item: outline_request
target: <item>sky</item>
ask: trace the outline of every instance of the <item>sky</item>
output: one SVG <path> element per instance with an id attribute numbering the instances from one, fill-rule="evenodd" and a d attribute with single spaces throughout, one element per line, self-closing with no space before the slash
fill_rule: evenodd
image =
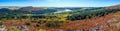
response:
<path id="1" fill-rule="evenodd" d="M 103 7 L 115 5 L 120 4 L 120 0 L 0 0 L 0 6 L 28 6 L 41 7 Z"/>

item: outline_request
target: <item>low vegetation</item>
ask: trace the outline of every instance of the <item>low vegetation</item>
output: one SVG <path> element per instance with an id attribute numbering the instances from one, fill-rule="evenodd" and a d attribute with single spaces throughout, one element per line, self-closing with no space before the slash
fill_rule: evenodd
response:
<path id="1" fill-rule="evenodd" d="M 3 10 L 9 11 L 6 13 L 2 12 L 0 12 L 0 13 L 4 13 L 2 14 L 0 14 L 0 15 L 4 15 L 2 16 L 0 16 L 0 21 L 1 19 L 0 24 L 0 26 L 4 25 L 8 28 L 10 28 L 10 31 L 21 31 L 22 28 L 31 30 L 36 31 L 45 31 L 53 29 L 57 28 L 55 29 L 57 30 L 61 30 L 61 29 L 69 31 L 77 31 L 75 29 L 81 30 L 82 28 L 83 31 L 87 30 L 85 31 L 88 31 L 89 28 L 91 31 L 92 27 L 94 30 L 97 26 L 98 29 L 99 25 L 104 26 L 102 25 L 109 26 L 111 25 L 107 25 L 111 23 L 106 23 L 108 19 L 109 18 L 105 18 L 104 16 L 108 17 L 105 15 L 107 15 L 118 12 L 120 10 L 110 9 L 101 8 L 95 9 L 84 9 L 71 12 L 55 13 L 57 14 L 54 13 L 48 14 L 44 14 L 42 13 L 48 12 L 49 13 L 49 11 L 52 12 L 54 12 L 55 9 L 49 9 L 41 12 L 39 11 L 30 12 L 22 11 L 13 11 L 11 10 L 10 12 L 9 9 L 3 8 L 4 9 L 0 9 L 0 11 Z M 107 20 L 102 20 L 101 17 L 106 19 Z M 92 21 L 87 21 L 87 20 L 91 20 Z M 12 27 L 15 26 L 15 28 Z M 15 13 L 17 14 L 12 14 Z M 111 16 L 110 18 L 112 18 Z M 94 19 L 95 17 L 95 21 Z M 103 26 L 102 28 L 104 28 Z M 17 12 L 19 13 L 16 13 Z"/>

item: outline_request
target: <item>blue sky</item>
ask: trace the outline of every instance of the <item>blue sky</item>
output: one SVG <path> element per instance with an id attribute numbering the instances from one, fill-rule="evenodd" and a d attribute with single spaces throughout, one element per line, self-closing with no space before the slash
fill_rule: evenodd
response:
<path id="1" fill-rule="evenodd" d="M 42 7 L 102 7 L 114 5 L 120 4 L 120 0 L 0 0 L 0 6 L 29 6 Z"/>

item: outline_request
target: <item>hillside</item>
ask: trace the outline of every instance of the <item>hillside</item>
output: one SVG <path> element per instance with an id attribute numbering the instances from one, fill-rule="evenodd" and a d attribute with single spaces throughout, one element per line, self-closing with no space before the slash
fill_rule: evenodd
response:
<path id="1" fill-rule="evenodd" d="M 1 20 L 0 24 L 1 26 L 4 25 L 6 29 L 11 30 L 18 29 L 16 30 L 23 31 L 23 30 L 26 31 L 24 30 L 31 31 L 102 31 L 100 30 L 105 31 L 120 31 L 120 27 L 119 29 L 120 25 L 119 25 L 120 23 L 120 16 L 119 18 L 120 11 L 117 9 L 118 10 L 114 9 L 110 10 L 112 9 L 107 9 L 105 8 L 111 8 L 109 7 L 103 8 L 105 7 L 99 7 L 93 8 L 95 7 L 91 7 L 81 8 L 83 7 L 75 8 L 59 8 L 55 7 L 57 8 L 52 8 L 48 7 L 47 9 L 43 9 L 34 7 L 22 7 L 18 10 L 11 10 L 7 8 L 4 8 L 0 9 L 0 13 L 3 13 L 1 14 L 0 15 L 1 15 L 0 22 Z M 59 13 L 52 13 L 54 12 L 61 12 Z M 26 16 L 21 16 L 21 15 L 25 15 Z M 114 7 L 110 7 L 112 8 L 114 8 Z"/>
<path id="2" fill-rule="evenodd" d="M 106 7 L 108 8 L 106 9 L 119 9 L 120 11 L 120 4 L 117 5 L 111 6 Z"/>

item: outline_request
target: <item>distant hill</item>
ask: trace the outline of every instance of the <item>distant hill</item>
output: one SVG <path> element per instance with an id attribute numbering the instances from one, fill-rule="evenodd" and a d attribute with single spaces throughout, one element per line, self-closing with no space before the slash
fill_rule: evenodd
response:
<path id="1" fill-rule="evenodd" d="M 52 13 L 58 11 L 55 9 L 46 9 L 43 7 L 30 7 L 32 6 L 28 7 L 22 7 L 18 8 L 12 7 L 3 7 L 3 5 L 0 9 L 0 13 L 3 14 L 47 14 Z"/>
<path id="2" fill-rule="evenodd" d="M 39 7 L 31 7 L 33 6 L 24 7 L 12 6 L 0 6 L 0 10 L 2 8 L 7 8 L 11 10 L 18 10 L 29 11 L 34 11 L 43 10 L 45 8 Z"/>
<path id="3" fill-rule="evenodd" d="M 11 10 L 17 10 L 22 7 L 14 6 L 0 6 L 0 9 L 5 8 L 7 8 Z"/>
<path id="4" fill-rule="evenodd" d="M 120 11 L 120 4 L 116 5 L 107 7 L 107 9 L 119 9 Z"/>
<path id="5" fill-rule="evenodd" d="M 23 7 L 18 10 L 29 11 L 34 11 L 43 10 L 45 8 L 39 7 L 34 7 L 31 6 L 27 7 Z"/>
<path id="6" fill-rule="evenodd" d="M 56 13 L 60 12 L 58 13 L 65 12 L 71 12 L 75 11 L 88 10 L 92 10 L 102 8 L 100 7 L 34 7 L 30 6 L 24 7 L 10 6 L 0 6 L 1 8 L 0 9 L 0 13 L 3 14 L 50 14 L 58 12 Z M 67 10 L 66 11 L 66 9 L 67 9 Z"/>

